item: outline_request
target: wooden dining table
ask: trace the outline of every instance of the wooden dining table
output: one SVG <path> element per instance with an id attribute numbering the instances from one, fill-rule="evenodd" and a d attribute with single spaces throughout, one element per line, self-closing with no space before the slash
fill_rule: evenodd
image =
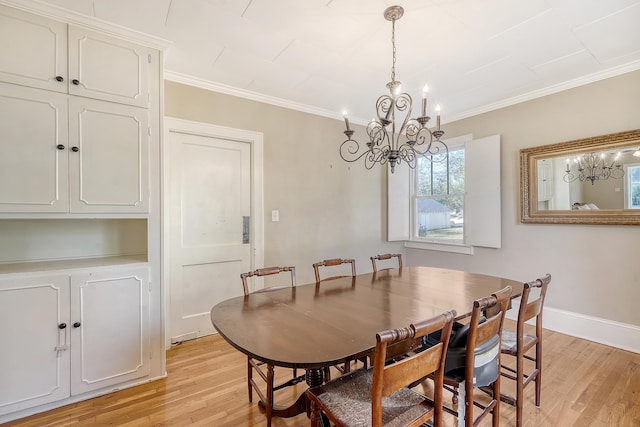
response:
<path id="1" fill-rule="evenodd" d="M 267 292 L 256 293 L 223 301 L 211 309 L 211 320 L 218 333 L 232 346 L 251 357 L 281 367 L 302 368 L 306 370 L 305 380 L 310 387 L 324 383 L 324 368 L 366 356 L 374 349 L 376 332 L 407 326 L 412 323 L 431 318 L 448 310 L 456 309 L 458 321 L 470 315 L 473 301 L 508 286 L 513 288 L 512 298 L 520 296 L 524 283 L 495 276 L 431 267 L 405 267 L 401 269 L 392 269 Z M 289 407 L 273 406 L 273 416 L 291 417 L 309 410 L 305 392 Z"/>

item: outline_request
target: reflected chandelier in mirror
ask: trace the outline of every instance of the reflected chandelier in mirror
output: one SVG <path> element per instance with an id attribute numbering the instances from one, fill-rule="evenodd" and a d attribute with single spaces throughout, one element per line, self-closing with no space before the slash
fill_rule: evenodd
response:
<path id="1" fill-rule="evenodd" d="M 600 153 L 592 152 L 577 156 L 573 159 L 567 158 L 565 174 L 563 180 L 567 183 L 571 183 L 578 179 L 582 182 L 590 181 L 593 186 L 597 180 L 606 180 L 610 178 L 617 179 L 624 177 L 624 171 L 620 162 L 620 151 L 614 154 L 603 152 Z"/>
<path id="2" fill-rule="evenodd" d="M 610 224 L 633 225 L 640 224 L 640 129 L 524 149 L 520 150 L 521 178 L 521 219 L 523 223 L 600 224 Z"/>

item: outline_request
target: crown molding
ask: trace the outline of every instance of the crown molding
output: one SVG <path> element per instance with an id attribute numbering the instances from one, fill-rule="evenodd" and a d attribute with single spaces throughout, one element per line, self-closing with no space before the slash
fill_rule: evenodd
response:
<path id="1" fill-rule="evenodd" d="M 229 95 L 240 97 L 272 105 L 299 111 L 329 118 L 342 120 L 342 116 L 334 111 L 323 109 L 300 103 L 247 90 L 184 74 L 168 70 L 164 70 L 164 79 L 167 80 L 192 86 Z"/>
<path id="2" fill-rule="evenodd" d="M 635 71 L 640 69 L 640 59 L 620 66 L 614 67 L 588 75 L 533 91 L 519 96 L 509 98 L 482 106 L 477 108 L 465 111 L 461 113 L 448 116 L 446 121 L 442 123 L 449 123 L 496 110 L 531 100 L 539 98 L 595 82 Z"/>
<path id="3" fill-rule="evenodd" d="M 164 51 L 172 44 L 170 41 L 154 36 L 137 31 L 93 17 L 82 14 L 37 0 L 0 0 L 0 4 L 2 4 L 50 18 L 69 24 L 94 30 L 98 30 L 102 32 L 116 37 L 123 38 L 141 45 Z"/>

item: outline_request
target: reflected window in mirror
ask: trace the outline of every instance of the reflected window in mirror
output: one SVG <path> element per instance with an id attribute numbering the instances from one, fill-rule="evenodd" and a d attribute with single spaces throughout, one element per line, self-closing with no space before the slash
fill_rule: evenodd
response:
<path id="1" fill-rule="evenodd" d="M 637 163 L 625 165 L 626 180 L 625 181 L 625 209 L 640 209 L 640 162 Z"/>

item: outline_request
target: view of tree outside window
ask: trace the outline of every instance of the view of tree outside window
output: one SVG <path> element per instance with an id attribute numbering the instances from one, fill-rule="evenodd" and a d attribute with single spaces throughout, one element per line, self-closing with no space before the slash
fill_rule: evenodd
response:
<path id="1" fill-rule="evenodd" d="M 464 177 L 465 173 L 464 146 L 450 148 L 448 157 L 435 156 L 433 160 L 429 157 L 419 157 L 417 163 L 415 171 L 415 236 L 421 239 L 433 240 L 454 243 L 463 243 L 464 235 Z"/>

